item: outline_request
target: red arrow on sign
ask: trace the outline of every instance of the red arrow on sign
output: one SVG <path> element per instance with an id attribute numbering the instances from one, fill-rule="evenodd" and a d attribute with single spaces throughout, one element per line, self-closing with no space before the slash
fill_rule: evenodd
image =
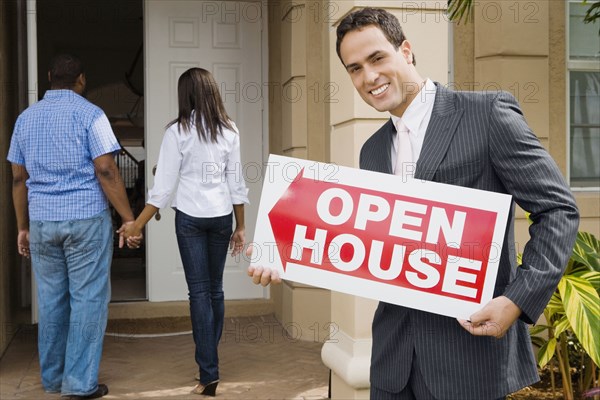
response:
<path id="1" fill-rule="evenodd" d="M 302 170 L 270 211 L 268 216 L 284 271 L 291 266 L 314 268 L 373 281 L 382 282 L 424 292 L 475 302 L 480 301 L 489 258 L 499 256 L 500 244 L 491 243 L 497 214 L 493 212 L 445 203 L 306 178 Z"/>

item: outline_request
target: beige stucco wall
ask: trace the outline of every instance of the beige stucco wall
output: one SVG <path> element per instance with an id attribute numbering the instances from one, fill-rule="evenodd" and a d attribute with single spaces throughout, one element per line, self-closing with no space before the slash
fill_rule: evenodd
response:
<path id="1" fill-rule="evenodd" d="M 549 23 L 548 26 L 549 30 L 548 35 L 549 57 L 548 63 L 549 75 L 548 89 L 549 95 L 549 134 L 548 149 L 564 174 L 566 174 L 567 168 L 567 156 L 566 152 L 567 144 L 567 123 L 566 112 L 567 108 L 566 79 L 567 75 L 566 64 L 566 44 L 565 17 L 566 6 L 564 1 L 553 1 L 548 4 L 549 9 L 548 16 Z"/>
<path id="2" fill-rule="evenodd" d="M 327 105 L 332 92 L 328 81 L 327 26 L 317 13 L 326 6 L 327 2 L 323 0 L 309 3 L 302 1 L 269 2 L 269 83 L 271 96 L 269 103 L 269 147 L 271 153 L 292 157 L 327 162 L 329 161 L 329 109 Z M 281 285 L 271 287 L 271 293 L 277 318 L 294 336 L 302 339 L 321 342 L 325 339 L 327 326 L 330 321 L 330 291 L 290 282 L 285 282 Z"/>
<path id="3" fill-rule="evenodd" d="M 549 53 L 548 27 L 549 9 L 547 1 L 530 1 L 527 6 L 534 5 L 535 15 L 526 18 L 523 11 L 516 13 L 522 5 L 509 2 L 497 2 L 490 0 L 485 0 L 475 8 L 474 35 L 475 80 L 483 90 L 503 89 L 511 92 L 519 102 L 531 127 L 546 147 L 549 134 Z M 524 23 L 523 19 L 530 19 L 532 23 Z"/>

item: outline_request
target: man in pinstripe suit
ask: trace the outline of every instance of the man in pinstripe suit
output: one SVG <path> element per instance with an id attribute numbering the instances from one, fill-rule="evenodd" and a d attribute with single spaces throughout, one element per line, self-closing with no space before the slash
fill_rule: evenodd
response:
<path id="1" fill-rule="evenodd" d="M 451 91 L 418 75 L 410 43 L 406 39 L 396 18 L 385 10 L 367 8 L 348 15 L 337 28 L 337 52 L 362 99 L 379 111 L 390 111 L 391 117 L 363 146 L 360 156 L 360 168 L 405 176 L 491 191 L 511 194 L 515 202 L 531 214 L 530 239 L 523 251 L 523 264 L 517 267 L 514 243 L 514 204 L 504 238 L 494 298 L 467 322 L 381 302 L 374 316 L 371 368 L 371 399 L 435 399 L 468 400 L 497 399 L 539 380 L 527 325 L 536 322 L 557 286 L 573 246 L 579 218 L 575 202 L 556 165 L 528 126 L 515 99 L 508 93 L 467 93 Z M 412 147 L 400 159 L 402 145 Z M 408 143 L 397 137 L 402 133 L 408 136 Z M 255 275 L 255 282 L 269 280 Z"/>

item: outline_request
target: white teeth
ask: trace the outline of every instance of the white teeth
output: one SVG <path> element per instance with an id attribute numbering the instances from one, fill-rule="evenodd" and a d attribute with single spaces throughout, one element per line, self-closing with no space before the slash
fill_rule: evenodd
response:
<path id="1" fill-rule="evenodd" d="M 378 95 L 384 92 L 389 86 L 389 84 L 385 84 L 379 88 L 371 91 L 372 94 L 374 95 Z"/>

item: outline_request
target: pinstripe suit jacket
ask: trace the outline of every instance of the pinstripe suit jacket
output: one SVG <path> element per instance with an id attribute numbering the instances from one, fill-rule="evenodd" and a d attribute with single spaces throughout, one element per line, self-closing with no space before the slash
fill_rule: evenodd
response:
<path id="1" fill-rule="evenodd" d="M 455 319 L 381 302 L 376 311 L 372 325 L 373 341 L 370 378 L 372 386 L 395 393 L 403 389 L 409 377 L 413 356 L 430 390 L 438 399 L 477 400 L 498 398 L 539 380 L 527 325 L 535 322 L 543 311 L 563 272 L 569 258 L 578 227 L 579 215 L 574 199 L 557 166 L 528 126 L 514 97 L 505 92 L 491 93 L 453 92 L 436 83 L 437 91 L 432 116 L 427 129 L 421 154 L 416 167 L 415 178 L 510 194 L 515 202 L 531 213 L 530 239 L 526 246 L 515 249 L 514 234 L 514 203 L 511 210 L 502 250 L 494 296 L 505 295 L 521 308 L 522 315 L 503 338 L 475 337 L 463 329 Z M 390 120 L 365 142 L 360 154 L 360 168 L 392 174 L 390 155 L 395 126 Z M 516 267 L 516 254 L 523 250 L 523 266 Z"/>

